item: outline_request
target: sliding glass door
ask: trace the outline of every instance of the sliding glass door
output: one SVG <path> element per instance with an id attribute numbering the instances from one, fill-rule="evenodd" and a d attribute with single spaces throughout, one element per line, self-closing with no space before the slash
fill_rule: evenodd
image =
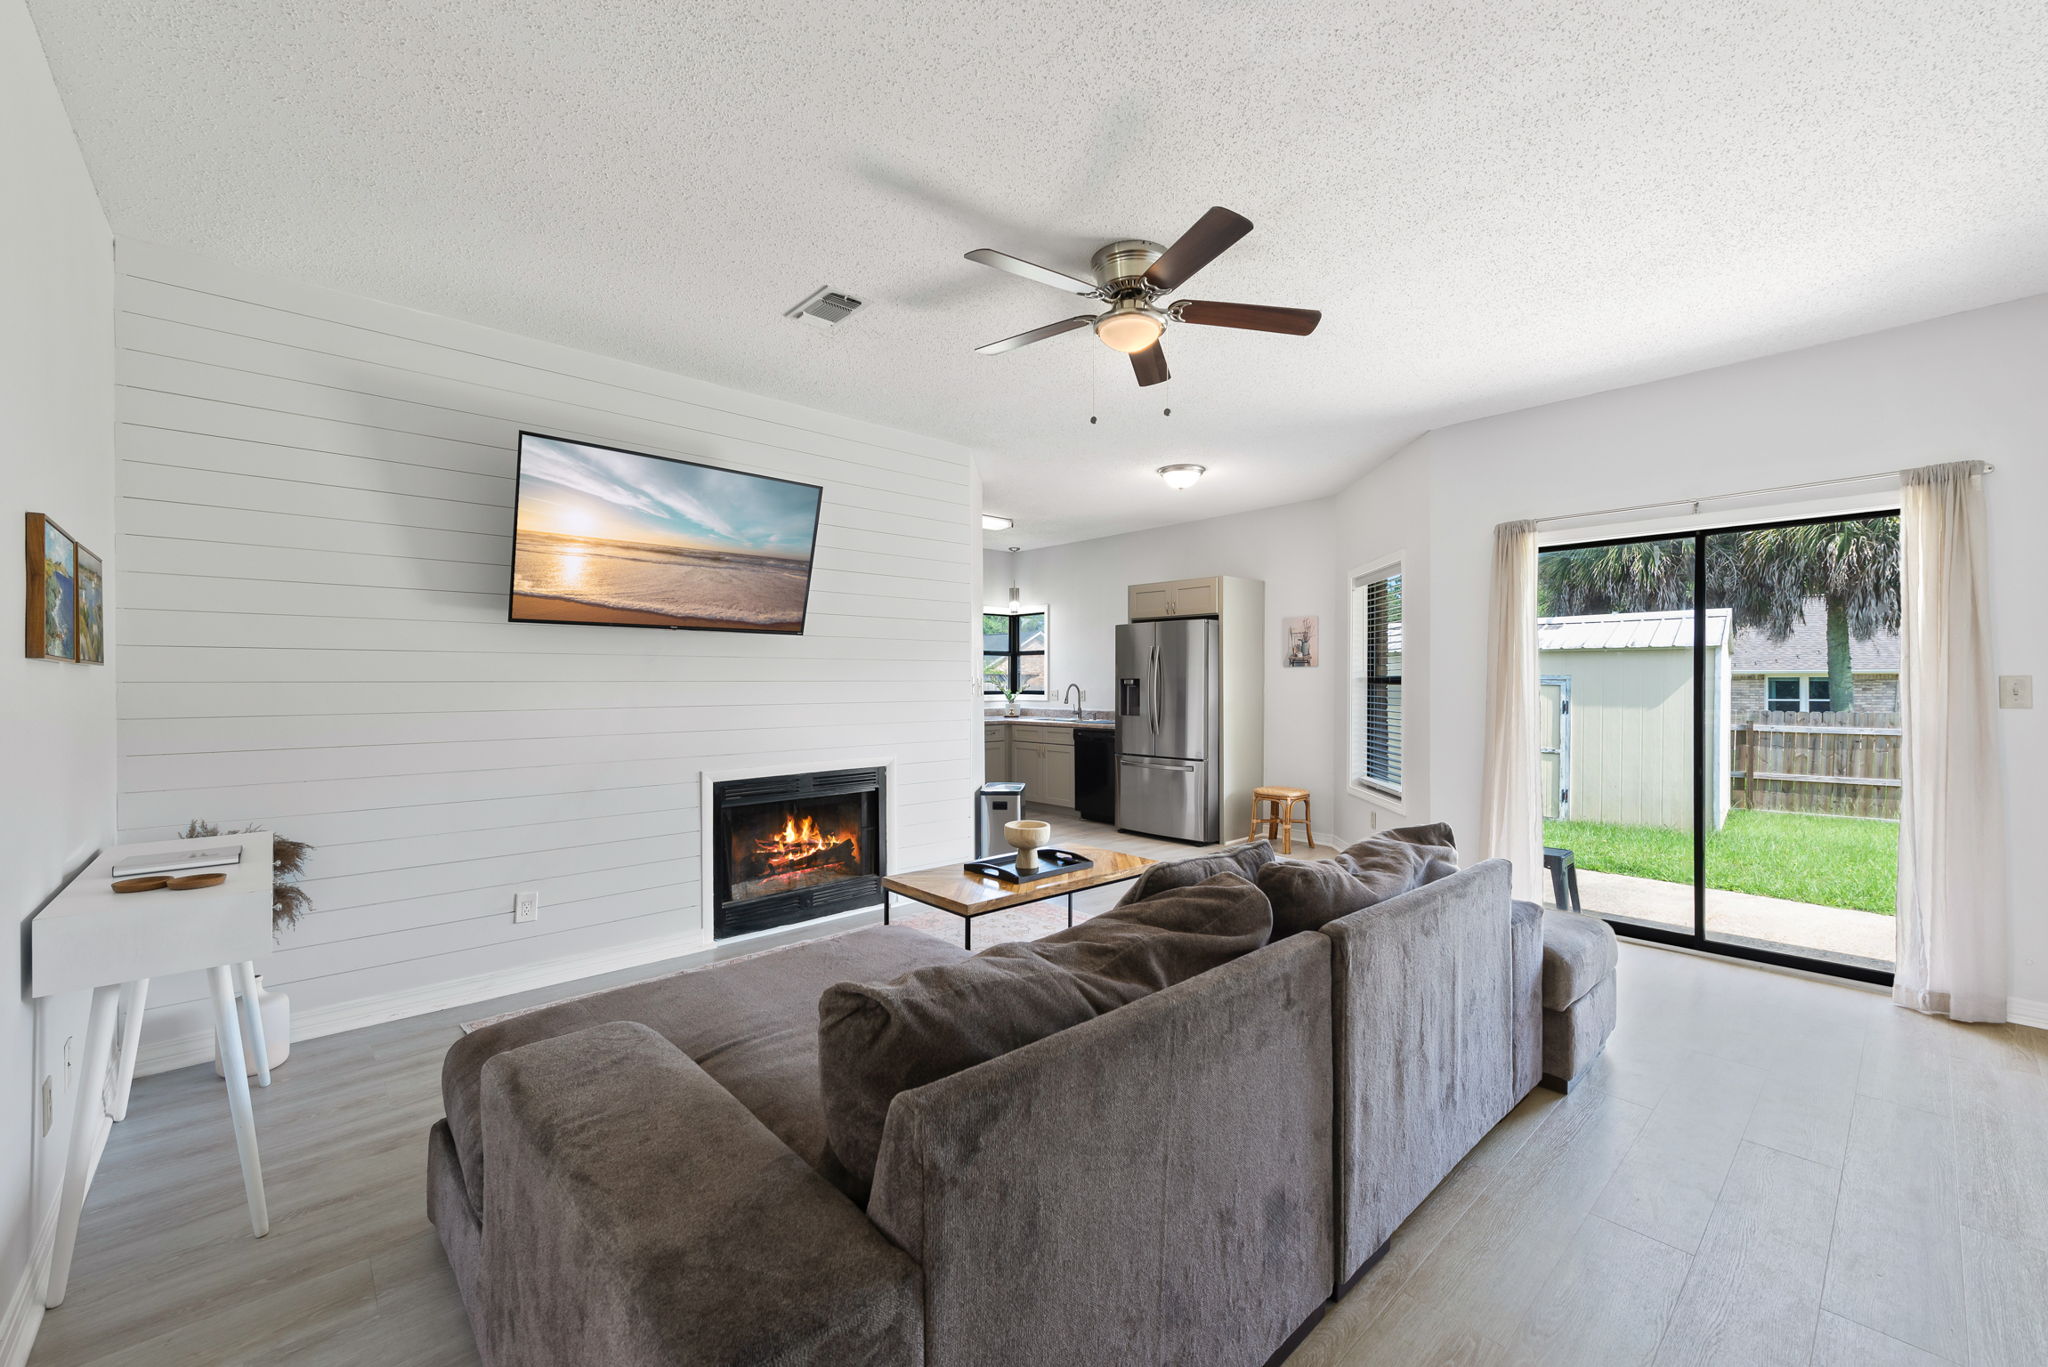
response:
<path id="1" fill-rule="evenodd" d="M 1542 676 L 1541 783 L 1552 900 L 1603 915 L 1625 934 L 1888 983 L 1892 964 L 1899 788 L 1897 519 L 1882 515 L 1773 524 L 1552 548 L 1540 559 L 1538 644 Z"/>
<path id="2" fill-rule="evenodd" d="M 1581 908 L 1620 922 L 1690 932 L 1695 921 L 1691 851 L 1695 685 L 1691 648 L 1694 623 L 1691 538 L 1613 542 L 1545 554 L 1540 561 L 1538 645 L 1541 668 L 1545 839 L 1553 900 L 1570 904 L 1575 887 Z"/>

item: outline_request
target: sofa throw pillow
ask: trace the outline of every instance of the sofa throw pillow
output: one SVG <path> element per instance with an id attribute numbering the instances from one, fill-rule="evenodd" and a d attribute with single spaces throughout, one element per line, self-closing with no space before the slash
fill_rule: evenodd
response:
<path id="1" fill-rule="evenodd" d="M 1219 873 L 1233 873 L 1253 882 L 1259 869 L 1277 858 L 1270 841 L 1262 840 L 1228 848 L 1215 854 L 1154 865 L 1146 869 L 1132 884 L 1117 905 L 1124 906 L 1146 899 L 1164 890 L 1195 885 Z"/>
<path id="2" fill-rule="evenodd" d="M 819 1000 L 819 1070 L 827 1138 L 864 1201 L 874 1173 L 889 1105 L 894 1096 L 1005 1054 L 1248 953 L 1267 943 L 1273 923 L 1267 898 L 1242 876 L 1226 873 L 1116 909 L 1039 940 L 998 945 L 967 959 L 915 970 L 885 983 L 838 983 L 827 989 Z"/>

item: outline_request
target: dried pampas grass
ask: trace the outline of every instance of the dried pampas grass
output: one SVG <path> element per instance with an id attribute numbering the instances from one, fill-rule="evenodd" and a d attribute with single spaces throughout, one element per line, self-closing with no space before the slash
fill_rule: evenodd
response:
<path id="1" fill-rule="evenodd" d="M 303 875 L 306 858 L 315 847 L 307 843 L 273 832 L 273 930 L 280 932 L 296 924 L 301 916 L 311 909 L 310 898 L 294 881 Z M 182 833 L 182 838 L 201 839 L 260 831 L 262 826 L 255 824 L 223 831 L 212 823 L 194 818 Z"/>

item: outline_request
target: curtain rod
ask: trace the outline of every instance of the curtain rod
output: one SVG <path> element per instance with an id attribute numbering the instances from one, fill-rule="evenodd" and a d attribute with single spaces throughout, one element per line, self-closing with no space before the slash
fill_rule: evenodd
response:
<path id="1" fill-rule="evenodd" d="M 1689 498 L 1683 498 L 1539 518 L 1533 525 L 1540 528 L 1549 524 L 1678 507 L 1689 507 L 1696 512 L 1703 503 L 1868 483 L 1900 477 L 1905 471 L 1889 471 L 1865 475 L 1799 483 Z M 1991 463 L 1983 463 L 1980 473 L 1990 474 L 1995 468 Z"/>

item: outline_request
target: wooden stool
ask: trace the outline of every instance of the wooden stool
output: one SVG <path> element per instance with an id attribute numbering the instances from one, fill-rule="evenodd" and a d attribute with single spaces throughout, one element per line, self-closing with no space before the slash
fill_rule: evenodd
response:
<path id="1" fill-rule="evenodd" d="M 1296 824 L 1302 825 L 1308 848 L 1315 848 L 1310 817 L 1310 792 L 1299 788 L 1272 786 L 1254 788 L 1249 839 L 1256 840 L 1262 837 L 1279 841 L 1283 855 L 1291 853 L 1292 826 Z"/>

